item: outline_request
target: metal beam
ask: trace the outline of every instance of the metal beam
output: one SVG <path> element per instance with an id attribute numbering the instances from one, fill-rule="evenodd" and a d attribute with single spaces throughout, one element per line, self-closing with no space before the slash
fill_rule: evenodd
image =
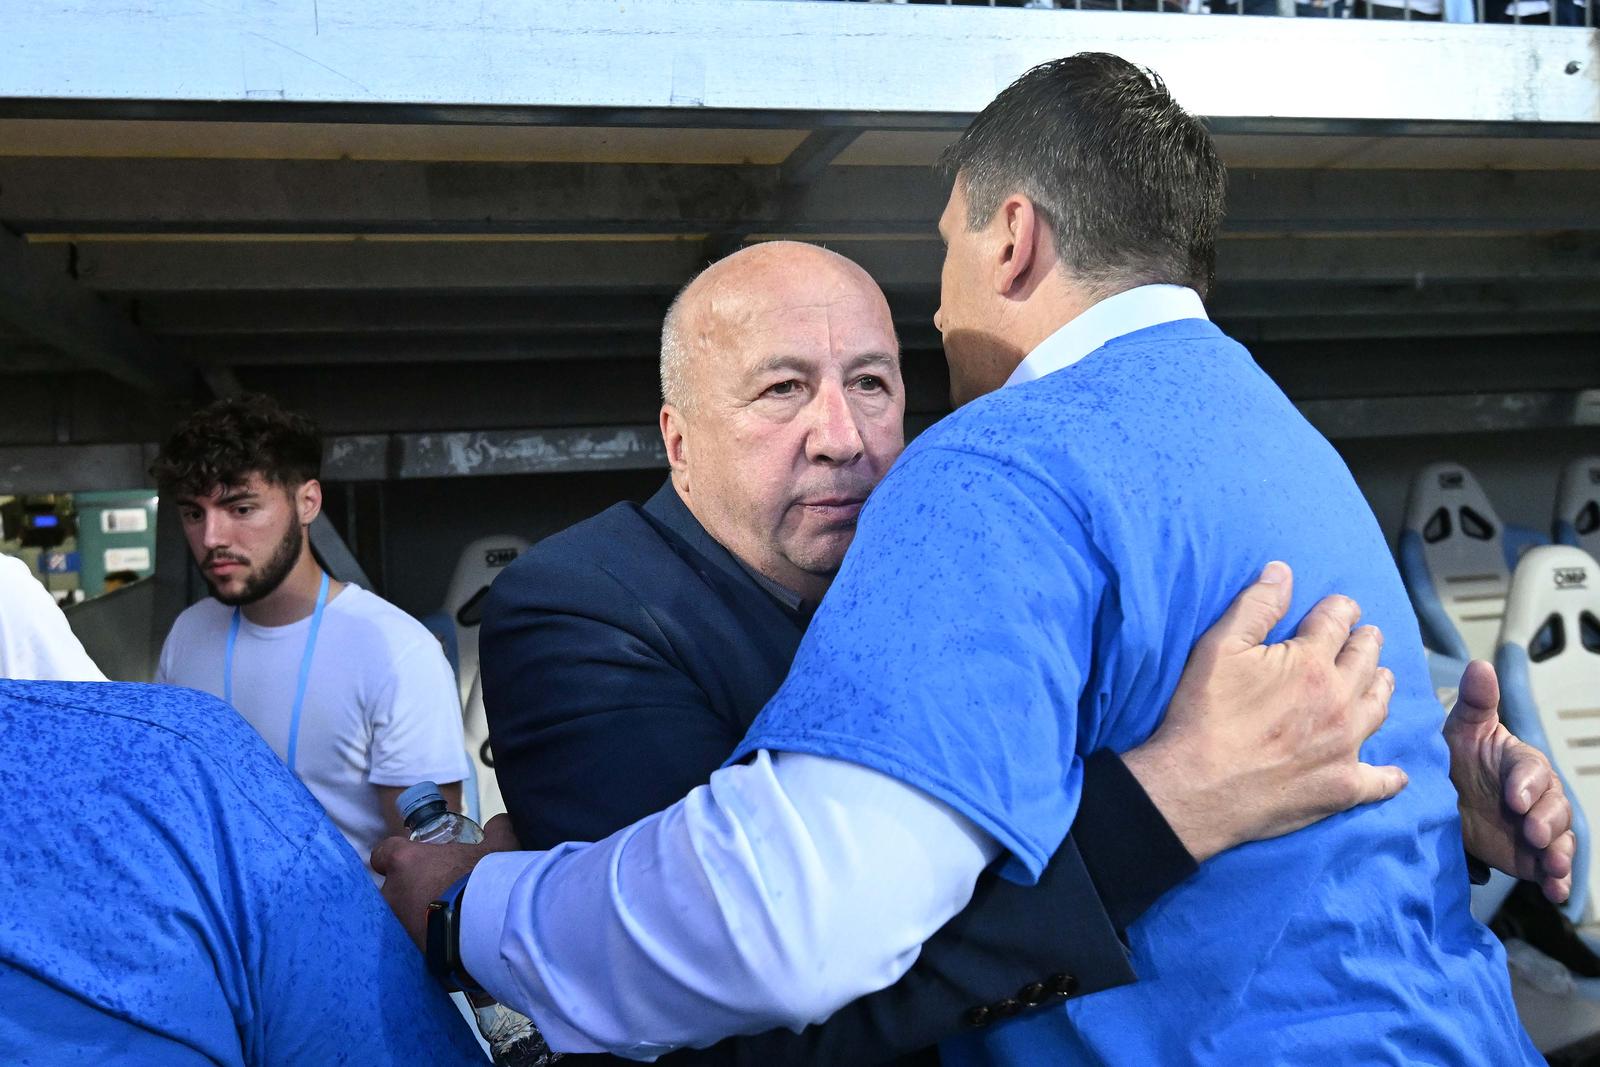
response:
<path id="1" fill-rule="evenodd" d="M 1260 115 L 1262 85 L 1273 85 L 1272 112 L 1287 119 L 1578 122 L 1600 121 L 1600 95 L 1591 34 L 1583 30 L 1304 19 L 1259 20 L 1129 16 L 1099 12 L 1047 13 L 928 5 L 730 3 L 725 0 L 641 0 L 624 5 L 542 0 L 493 5 L 414 0 L 349 0 L 324 11 L 307 4 L 218 5 L 192 0 L 112 6 L 96 0 L 8 0 L 0 17 L 0 98 L 189 104 L 354 105 L 365 117 L 392 107 L 414 115 L 465 107 L 544 111 L 584 104 L 626 113 L 659 109 L 971 115 L 1019 73 L 1038 62 L 1085 50 L 1114 52 L 1159 70 L 1189 109 L 1203 115 Z"/>
<path id="2" fill-rule="evenodd" d="M 658 430 L 654 425 L 617 425 L 576 428 L 330 436 L 325 443 L 324 479 L 328 481 L 363 481 L 515 475 L 660 468 L 666 464 Z M 1319 431 L 1333 439 L 1471 434 L 1600 426 L 1600 390 L 1515 392 L 1481 395 L 1414 396 L 1300 401 L 1297 406 Z M 125 444 L 85 446 L 0 446 L 0 489 L 13 493 L 128 488 L 148 484 L 146 470 L 155 453 L 155 445 Z M 919 419 L 913 429 L 921 429 L 929 419 Z"/>
<path id="3" fill-rule="evenodd" d="M 147 294 L 192 291 L 441 290 L 485 290 L 672 292 L 703 265 L 699 242 L 555 242 L 513 241 L 401 242 L 343 241 L 193 242 L 90 242 L 77 245 L 79 274 L 84 285 L 106 292 Z M 1433 283 L 1600 280 L 1600 234 L 1552 236 L 1224 239 L 1218 247 L 1219 284 L 1288 282 L 1326 284 L 1406 283 L 1421 289 Z M 886 289 L 932 289 L 940 276 L 941 248 L 936 240 L 840 240 L 824 243 L 861 264 Z"/>
<path id="4" fill-rule="evenodd" d="M 157 453 L 154 445 L 134 444 L 0 446 L 0 491 L 9 494 L 70 492 L 137 488 L 152 485 L 147 469 Z"/>
<path id="5" fill-rule="evenodd" d="M 35 340 L 63 352 L 78 365 L 104 372 L 142 391 L 160 395 L 184 391 L 192 381 L 193 373 L 156 347 L 129 319 L 74 282 L 68 273 L 74 255 L 69 248 L 36 249 L 0 227 L 0 318 Z"/>
<path id="6" fill-rule="evenodd" d="M 920 167 L 856 166 L 828 168 L 827 162 L 857 131 L 813 133 L 782 167 L 713 165 L 460 163 L 318 160 L 0 158 L 0 219 L 19 232 L 35 235 L 677 235 L 773 233 L 931 237 L 949 189 L 933 171 Z M 1430 232 L 1479 233 L 1600 229 L 1593 205 L 1594 173 L 1586 171 L 1293 170 L 1241 168 L 1231 172 L 1226 231 L 1233 234 Z"/>
<path id="7" fill-rule="evenodd" d="M 84 284 L 106 292 L 153 292 L 200 289 L 217 291 L 248 290 L 295 292 L 320 290 L 546 288 L 558 290 L 669 291 L 683 284 L 700 265 L 699 241 L 632 241 L 386 242 L 348 241 L 194 242 L 96 242 L 79 244 L 78 273 Z"/>
<path id="8" fill-rule="evenodd" d="M 780 166 L 779 184 L 787 188 L 799 188 L 809 185 L 821 177 L 831 163 L 860 136 L 861 131 L 847 128 L 814 130 L 804 141 L 793 150 Z"/>
<path id="9" fill-rule="evenodd" d="M 1579 391 L 1513 392 L 1501 394 L 1302 401 L 1297 406 L 1312 425 L 1332 440 L 1381 437 L 1468 434 L 1600 426 L 1600 390 Z"/>
<path id="10" fill-rule="evenodd" d="M 449 433 L 407 433 L 330 438 L 325 449 L 324 477 L 329 480 L 408 479 L 594 471 L 666 467 L 666 457 L 657 426 L 606 426 L 557 429 L 476 431 Z"/>

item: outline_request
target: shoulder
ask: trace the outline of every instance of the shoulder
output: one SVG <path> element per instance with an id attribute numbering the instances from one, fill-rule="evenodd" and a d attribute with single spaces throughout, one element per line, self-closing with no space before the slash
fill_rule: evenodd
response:
<path id="1" fill-rule="evenodd" d="M 299 793 L 279 761 L 252 727 L 230 707 L 209 694 L 176 686 L 127 683 L 29 683 L 0 681 L 0 715 L 27 711 L 25 731 L 49 732 L 59 750 L 91 752 L 109 747 L 121 754 L 117 776 L 179 804 L 199 803 L 216 790 L 194 786 L 195 779 L 223 783 L 234 804 L 263 814 L 266 822 L 286 838 L 300 838 L 315 831 L 316 815 L 296 798 Z"/>
<path id="2" fill-rule="evenodd" d="M 557 611 L 575 599 L 584 605 L 626 595 L 623 591 L 658 575 L 676 559 L 675 552 L 635 503 L 621 503 L 537 542 L 496 577 L 485 605 L 485 624 L 494 613 L 517 607 L 548 607 Z"/>
<path id="3" fill-rule="evenodd" d="M 210 629 L 226 627 L 232 615 L 234 609 L 209 596 L 208 596 L 183 610 L 174 621 L 167 640 L 171 643 L 176 635 L 186 636 Z"/>
<path id="4" fill-rule="evenodd" d="M 392 653 L 388 660 L 374 656 L 374 664 L 389 664 L 400 654 L 413 653 L 430 654 L 436 651 L 442 660 L 445 655 L 436 638 L 420 621 L 375 593 L 356 585 L 347 585 L 328 606 L 328 620 L 341 622 L 359 631 L 361 648 L 369 648 L 380 643 Z"/>

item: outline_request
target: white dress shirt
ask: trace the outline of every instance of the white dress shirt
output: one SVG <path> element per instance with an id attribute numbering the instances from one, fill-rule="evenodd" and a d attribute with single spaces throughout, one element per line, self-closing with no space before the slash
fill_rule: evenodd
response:
<path id="1" fill-rule="evenodd" d="M 914 962 L 924 941 L 968 903 L 980 873 L 1001 851 L 993 838 L 944 803 L 905 783 L 859 765 L 805 754 L 761 752 L 749 763 L 720 769 L 684 800 L 595 844 L 567 844 L 547 852 L 492 854 L 477 865 L 463 898 L 461 950 L 465 967 L 491 994 L 533 1018 L 554 1050 L 653 1058 L 675 1047 L 707 1045 L 726 1036 L 811 1025 L 861 996 L 893 984 Z M 1207 317 L 1198 294 L 1184 287 L 1148 284 L 1102 300 L 1056 331 L 1021 363 L 1006 385 L 1029 381 L 1075 363 L 1113 338 L 1169 321 Z"/>
<path id="2" fill-rule="evenodd" d="M 6 679 L 103 682 L 107 679 L 90 658 L 72 631 L 64 614 L 41 583 L 35 579 L 23 559 L 0 555 L 0 676 Z"/>

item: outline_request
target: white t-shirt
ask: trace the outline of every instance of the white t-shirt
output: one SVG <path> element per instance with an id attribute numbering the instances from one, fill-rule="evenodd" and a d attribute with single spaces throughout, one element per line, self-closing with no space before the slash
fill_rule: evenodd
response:
<path id="1" fill-rule="evenodd" d="M 408 786 L 424 779 L 448 784 L 468 777 L 461 709 L 454 678 L 437 640 L 418 622 L 380 597 L 349 584 L 327 603 L 313 656 L 301 719 L 294 771 L 365 862 L 387 829 L 376 786 Z M 242 617 L 233 664 L 233 704 L 281 758 L 287 759 L 292 708 L 311 618 L 284 626 L 263 628 Z M 227 637 L 234 609 L 208 597 L 190 607 L 178 617 L 163 646 L 156 680 L 222 696 Z"/>
<path id="2" fill-rule="evenodd" d="M 0 677 L 19 680 L 74 681 L 105 682 L 106 678 L 86 653 L 51 595 L 32 574 L 26 562 L 19 558 L 0 555 Z"/>

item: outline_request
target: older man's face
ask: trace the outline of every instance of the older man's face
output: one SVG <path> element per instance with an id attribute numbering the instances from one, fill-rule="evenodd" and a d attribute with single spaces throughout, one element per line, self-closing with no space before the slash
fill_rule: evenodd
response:
<path id="1" fill-rule="evenodd" d="M 840 566 L 865 499 L 903 448 L 904 397 L 897 348 L 887 304 L 871 280 L 837 267 L 801 263 L 795 270 L 758 272 L 748 287 L 726 286 L 711 298 L 707 341 L 688 373 L 694 403 L 677 415 L 683 426 L 682 462 L 677 472 L 678 485 L 696 516 L 719 542 L 760 572 L 808 598 L 819 596 Z"/>

